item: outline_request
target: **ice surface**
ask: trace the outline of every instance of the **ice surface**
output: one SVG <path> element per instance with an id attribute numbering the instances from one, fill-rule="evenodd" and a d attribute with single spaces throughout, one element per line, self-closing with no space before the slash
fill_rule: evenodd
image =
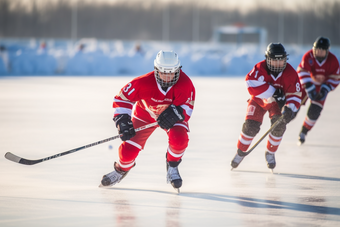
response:
<path id="1" fill-rule="evenodd" d="M 340 226 L 340 171 L 339 111 L 338 99 L 340 88 L 330 93 L 320 119 L 306 138 L 306 143 L 300 147 L 296 145 L 298 136 L 307 108 L 303 107 L 295 120 L 290 123 L 276 156 L 277 166 L 272 175 L 267 167 L 264 156 L 266 141 L 262 142 L 235 170 L 231 171 L 230 162 L 236 151 L 236 144 L 244 119 L 248 96 L 242 77 L 192 77 L 197 93 L 194 112 L 190 121 L 190 142 L 179 169 L 184 182 L 179 195 L 166 181 L 165 153 L 167 146 L 167 137 L 160 128 L 152 135 L 137 160 L 137 164 L 122 182 L 110 189 L 97 188 L 103 175 L 113 170 L 113 162 L 118 160 L 117 148 L 120 144 L 119 140 L 112 141 L 32 166 L 27 166 L 9 161 L 3 157 L 7 151 L 29 159 L 39 159 L 113 136 L 117 133 L 112 120 L 112 98 L 132 77 L 0 77 L 0 226 L 32 226 L 36 227 L 59 226 L 235 226 Z M 253 143 L 269 128 L 269 120 L 266 114 L 262 128 Z"/>

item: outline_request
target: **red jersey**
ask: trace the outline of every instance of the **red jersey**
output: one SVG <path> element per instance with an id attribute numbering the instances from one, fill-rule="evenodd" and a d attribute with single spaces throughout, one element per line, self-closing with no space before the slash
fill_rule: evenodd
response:
<path id="1" fill-rule="evenodd" d="M 186 125 L 192 114 L 194 106 L 195 96 L 195 89 L 193 84 L 189 77 L 182 71 L 180 71 L 179 79 L 176 84 L 170 87 L 165 92 L 157 82 L 153 71 L 134 79 L 125 86 L 121 90 L 114 98 L 113 106 L 114 110 L 114 116 L 121 114 L 126 114 L 133 115 L 133 117 L 146 122 L 155 122 L 159 115 L 161 113 L 171 104 L 182 107 L 185 118 L 183 122 Z"/>
<path id="2" fill-rule="evenodd" d="M 300 64 L 297 69 L 300 81 L 302 85 L 308 82 L 313 82 L 317 87 L 324 83 L 330 86 L 333 91 L 336 88 L 340 82 L 340 75 L 339 63 L 335 55 L 329 52 L 327 57 L 324 61 L 320 63 L 315 59 L 313 54 L 313 50 L 309 50 L 309 51 L 305 53 Z"/>
<path id="3" fill-rule="evenodd" d="M 301 86 L 297 72 L 294 69 L 288 62 L 283 72 L 280 72 L 276 78 L 272 75 L 268 73 L 265 59 L 255 65 L 251 72 L 248 73 L 246 77 L 246 85 L 249 93 L 252 97 L 253 100 L 263 108 L 267 110 L 272 106 L 271 103 L 275 102 L 275 99 L 272 97 L 276 89 L 280 88 L 284 92 L 286 99 L 286 105 L 290 108 L 295 112 L 299 109 L 301 101 Z"/>

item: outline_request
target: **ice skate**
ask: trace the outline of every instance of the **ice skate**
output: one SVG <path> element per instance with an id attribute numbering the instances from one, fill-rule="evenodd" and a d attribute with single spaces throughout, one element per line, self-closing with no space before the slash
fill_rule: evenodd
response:
<path id="1" fill-rule="evenodd" d="M 102 180 L 101 181 L 101 185 L 100 183 L 99 187 L 107 187 L 115 185 L 115 184 L 120 182 L 127 174 L 130 171 L 122 171 L 119 166 L 118 163 L 115 162 L 114 165 L 114 171 L 107 174 L 103 176 Z"/>
<path id="2" fill-rule="evenodd" d="M 265 156 L 267 163 L 268 168 L 272 171 L 270 172 L 273 172 L 273 170 L 275 167 L 276 166 L 275 155 L 274 153 L 270 153 L 269 151 L 266 151 Z"/>
<path id="3" fill-rule="evenodd" d="M 238 166 L 244 158 L 246 156 L 241 156 L 238 154 L 243 153 L 242 151 L 238 149 L 237 153 L 236 154 L 231 162 L 232 169 L 230 170 L 234 170 L 233 169 L 238 167 Z"/>
<path id="4" fill-rule="evenodd" d="M 182 179 L 180 175 L 178 170 L 178 166 L 181 162 L 181 160 L 177 162 L 170 162 L 172 161 L 166 162 L 167 172 L 167 183 L 171 183 L 171 184 L 178 193 L 181 191 L 179 189 L 182 185 Z"/>
<path id="5" fill-rule="evenodd" d="M 302 132 L 301 132 L 299 136 L 298 143 L 297 143 L 300 147 L 305 141 L 306 134 Z"/>

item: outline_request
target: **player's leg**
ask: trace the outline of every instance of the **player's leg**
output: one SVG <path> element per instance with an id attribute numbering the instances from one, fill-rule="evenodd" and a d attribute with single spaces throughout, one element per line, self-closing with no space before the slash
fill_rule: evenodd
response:
<path id="1" fill-rule="evenodd" d="M 241 131 L 237 144 L 237 152 L 233 159 L 231 163 L 232 168 L 237 168 L 238 166 L 246 155 L 245 153 L 248 149 L 252 141 L 257 134 L 260 130 L 260 127 L 262 123 L 264 114 L 267 112 L 257 104 L 257 103 L 252 100 L 251 99 L 248 103 L 246 118 Z"/>
<path id="2" fill-rule="evenodd" d="M 298 144 L 300 145 L 304 143 L 307 133 L 313 128 L 323 109 L 324 101 L 320 102 L 312 101 L 308 109 L 307 114 L 304 120 L 303 125 L 299 134 Z"/>
<path id="3" fill-rule="evenodd" d="M 123 142 L 120 146 L 118 151 L 119 157 L 119 161 L 114 163 L 114 171 L 110 173 L 103 176 L 102 183 L 103 186 L 110 186 L 120 182 L 124 178 L 131 168 L 135 166 L 135 160 L 140 152 L 144 147 L 147 140 L 152 133 L 158 126 L 155 126 L 135 133 L 137 134 L 129 140 Z M 133 118 L 132 121 L 135 128 L 140 127 L 149 123 L 150 122 L 144 122 Z"/>
<path id="4" fill-rule="evenodd" d="M 182 160 L 182 157 L 188 145 L 189 140 L 188 133 L 188 127 L 187 125 L 182 123 L 178 123 L 172 128 L 167 132 L 169 141 L 169 144 L 166 155 L 167 182 L 172 184 L 173 187 L 179 189 L 182 185 L 182 179 L 179 173 L 178 167 Z"/>
<path id="5" fill-rule="evenodd" d="M 274 169 L 276 165 L 275 154 L 282 140 L 284 133 L 286 129 L 286 123 L 282 121 L 269 133 L 267 143 L 267 149 L 265 153 L 266 162 L 269 169 Z M 280 117 L 281 115 L 280 109 L 273 106 L 269 111 L 269 117 L 271 118 L 271 122 L 272 126 Z"/>

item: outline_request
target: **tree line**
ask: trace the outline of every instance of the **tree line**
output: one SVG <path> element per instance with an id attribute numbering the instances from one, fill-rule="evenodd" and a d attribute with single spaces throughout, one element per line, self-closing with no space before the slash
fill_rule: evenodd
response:
<path id="1" fill-rule="evenodd" d="M 333 45 L 340 45 L 340 2 L 336 1 L 332 2 L 320 3 L 315 7 L 304 10 L 287 11 L 274 10 L 267 8 L 259 7 L 246 13 L 235 10 L 222 9 L 185 3 L 162 3 L 152 4 L 147 7 L 140 1 L 130 2 L 126 1 L 116 2 L 115 4 L 93 3 L 78 1 L 77 7 L 65 0 L 60 0 L 46 7 L 38 7 L 38 1 L 31 0 L 31 10 L 25 10 L 25 6 L 19 5 L 13 7 L 13 0 L 0 0 L 0 38 L 35 38 L 76 39 L 85 38 L 133 40 L 157 40 L 176 41 L 196 41 L 205 42 L 211 40 L 213 29 L 217 26 L 240 24 L 251 26 L 257 26 L 266 28 L 268 32 L 268 42 L 281 42 L 289 44 L 298 44 L 311 45 L 319 35 L 330 37 Z"/>

